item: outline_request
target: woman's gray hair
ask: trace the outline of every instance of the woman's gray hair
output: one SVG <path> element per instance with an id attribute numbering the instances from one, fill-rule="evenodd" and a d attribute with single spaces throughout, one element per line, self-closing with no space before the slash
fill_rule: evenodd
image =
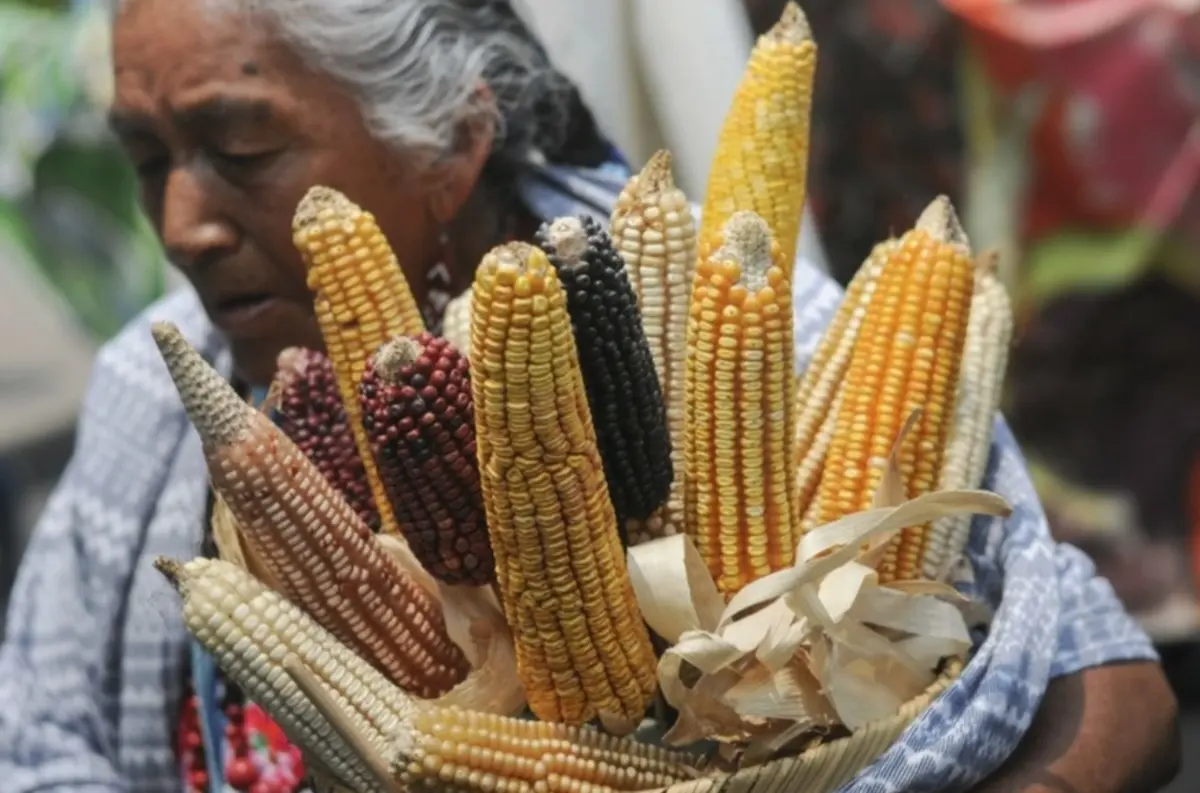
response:
<path id="1" fill-rule="evenodd" d="M 204 0 L 216 10 L 240 11 L 267 23 L 310 67 L 336 79 L 357 98 L 369 129 L 380 139 L 417 157 L 417 166 L 430 165 L 457 152 L 464 132 L 480 122 L 492 122 L 496 137 L 492 157 L 494 164 L 513 166 L 541 158 L 581 165 L 597 165 L 607 156 L 607 146 L 574 85 L 553 66 L 547 54 L 507 0 Z"/>

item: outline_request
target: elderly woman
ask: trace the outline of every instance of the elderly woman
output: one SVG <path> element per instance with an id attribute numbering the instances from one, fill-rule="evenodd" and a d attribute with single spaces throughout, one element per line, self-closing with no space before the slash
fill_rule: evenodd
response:
<path id="1" fill-rule="evenodd" d="M 111 122 L 139 173 L 143 202 L 169 256 L 192 286 L 158 304 L 107 346 L 99 357 L 79 425 L 77 450 L 33 538 L 13 596 L 8 639 L 0 656 L 0 787 L 7 793 L 208 790 L 210 785 L 266 793 L 296 789 L 299 759 L 268 722 L 217 679 L 210 661 L 190 647 L 174 601 L 149 562 L 154 556 L 204 553 L 208 494 L 203 456 L 147 330 L 151 319 L 169 319 L 250 395 L 268 383 L 281 348 L 322 343 L 289 227 L 292 211 L 309 185 L 328 184 L 375 211 L 418 297 L 434 317 L 445 298 L 469 282 L 473 265 L 489 247 L 511 238 L 527 238 L 542 219 L 581 211 L 604 217 L 628 173 L 568 84 L 503 0 L 124 0 L 116 11 L 114 35 L 116 90 Z M 1029 791 L 1148 791 L 1175 767 L 1174 703 L 1147 642 L 1077 551 L 1052 545 L 1011 437 L 1001 428 L 991 478 L 1018 509 L 1001 533 L 976 530 L 970 554 L 985 597 L 1021 608 L 1010 588 L 1025 563 L 1047 572 L 1052 586 L 1022 596 L 1054 600 L 1056 618 L 1037 626 L 1035 647 L 1004 641 L 998 629 L 979 654 L 1015 653 L 1023 662 L 968 676 L 944 702 L 974 719 L 953 723 L 930 717 L 868 773 L 878 789 Z M 838 293 L 802 261 L 796 267 L 798 354 L 811 349 Z"/>

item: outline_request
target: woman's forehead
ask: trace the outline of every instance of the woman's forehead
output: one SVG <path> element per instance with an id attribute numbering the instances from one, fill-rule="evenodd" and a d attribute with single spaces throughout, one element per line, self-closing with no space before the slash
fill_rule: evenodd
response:
<path id="1" fill-rule="evenodd" d="M 261 25 L 249 24 L 240 12 L 215 13 L 209 0 L 132 0 L 118 16 L 114 24 L 113 53 L 118 105 L 134 100 L 140 95 L 147 101 L 166 102 L 177 110 L 203 105 L 217 108 L 262 107 L 264 101 L 275 100 L 292 82 L 304 79 L 307 71 L 296 56 Z"/>

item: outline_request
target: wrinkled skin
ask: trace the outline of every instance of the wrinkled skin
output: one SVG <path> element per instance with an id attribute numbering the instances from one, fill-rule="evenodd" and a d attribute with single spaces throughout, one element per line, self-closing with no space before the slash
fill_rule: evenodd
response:
<path id="1" fill-rule="evenodd" d="M 477 125 L 456 157 L 443 159 L 436 172 L 415 170 L 411 157 L 372 138 L 354 99 L 335 80 L 311 70 L 268 30 L 235 13 L 206 11 L 203 0 L 130 0 L 114 22 L 115 95 L 111 124 L 138 171 L 143 203 L 171 261 L 195 287 L 208 314 L 229 339 L 238 376 L 256 386 L 270 382 L 277 354 L 288 345 L 322 346 L 301 259 L 292 242 L 291 219 L 307 188 L 319 184 L 335 187 L 375 215 L 398 256 L 419 302 L 424 297 L 426 273 L 435 262 L 455 256 L 473 262 L 495 241 L 479 230 L 499 225 L 480 220 L 488 214 L 475 188 L 492 142 L 491 127 Z M 452 234 L 455 250 L 447 253 L 439 241 L 443 229 Z"/>

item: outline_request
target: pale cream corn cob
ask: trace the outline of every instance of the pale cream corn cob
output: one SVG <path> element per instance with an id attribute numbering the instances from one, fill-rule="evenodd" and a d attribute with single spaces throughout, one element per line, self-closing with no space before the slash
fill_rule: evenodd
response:
<path id="1" fill-rule="evenodd" d="M 996 271 L 995 255 L 981 257 L 977 272 L 956 399 L 956 405 L 938 486 L 939 490 L 972 489 L 980 487 L 987 466 L 992 440 L 992 432 L 1000 404 L 1014 321 L 1010 298 Z M 934 521 L 930 529 L 923 558 L 923 575 L 932 580 L 944 580 L 955 562 L 966 549 L 971 523 L 971 516 L 955 516 Z"/>
<path id="2" fill-rule="evenodd" d="M 663 150 L 654 154 L 640 173 L 632 177 L 617 200 L 610 222 L 611 236 L 624 260 L 638 300 L 645 334 L 653 358 L 666 408 L 672 448 L 673 480 L 666 504 L 647 520 L 629 522 L 630 544 L 679 533 L 684 528 L 684 462 L 683 458 L 685 366 L 688 310 L 696 261 L 696 229 L 690 201 L 673 183 L 670 152 Z"/>
<path id="3" fill-rule="evenodd" d="M 184 621 L 189 631 L 229 677 L 285 731 L 291 741 L 313 755 L 340 780 L 365 793 L 384 793 L 353 748 L 345 744 L 284 671 L 284 659 L 294 656 L 322 682 L 347 718 L 377 752 L 390 752 L 394 734 L 418 713 L 418 705 L 363 659 L 333 637 L 296 606 L 230 562 L 199 558 L 186 563 L 160 557 L 155 564 L 181 595 Z"/>

